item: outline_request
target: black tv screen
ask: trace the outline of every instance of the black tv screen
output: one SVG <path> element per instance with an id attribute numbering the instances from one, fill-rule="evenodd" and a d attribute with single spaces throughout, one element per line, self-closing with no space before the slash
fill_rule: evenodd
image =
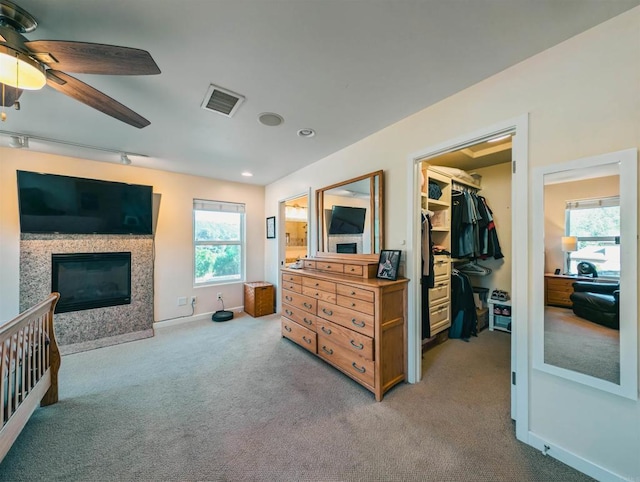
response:
<path id="1" fill-rule="evenodd" d="M 366 208 L 339 206 L 335 205 L 332 207 L 331 220 L 329 230 L 329 235 L 342 234 L 362 234 L 364 230 L 365 217 L 366 213 Z"/>
<path id="2" fill-rule="evenodd" d="M 153 190 L 151 186 L 138 185 L 24 171 L 17 171 L 20 225 L 22 233 L 104 234 L 152 234 L 152 206 Z"/>

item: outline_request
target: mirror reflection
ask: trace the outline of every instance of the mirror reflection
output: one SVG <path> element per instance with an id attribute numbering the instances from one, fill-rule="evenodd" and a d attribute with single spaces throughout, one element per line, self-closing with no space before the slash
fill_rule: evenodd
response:
<path id="1" fill-rule="evenodd" d="M 544 363 L 601 379 L 620 385 L 620 279 L 622 267 L 620 261 L 621 246 L 620 181 L 619 164 L 609 164 L 546 174 L 544 178 L 544 248 L 545 252 L 544 315 Z"/>
<path id="2" fill-rule="evenodd" d="M 382 225 L 382 192 L 383 188 L 382 171 L 377 171 L 324 188 L 317 191 L 318 225 L 318 251 L 326 253 L 338 253 L 342 255 L 369 254 L 376 254 L 380 252 L 382 245 L 383 230 Z"/>

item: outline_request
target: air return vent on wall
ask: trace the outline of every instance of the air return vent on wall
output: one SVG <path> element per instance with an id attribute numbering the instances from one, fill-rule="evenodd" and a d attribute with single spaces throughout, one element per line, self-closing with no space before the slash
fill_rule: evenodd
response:
<path id="1" fill-rule="evenodd" d="M 233 116 L 241 104 L 245 99 L 240 95 L 226 89 L 211 84 L 201 106 L 204 109 L 212 111 L 229 117 Z"/>

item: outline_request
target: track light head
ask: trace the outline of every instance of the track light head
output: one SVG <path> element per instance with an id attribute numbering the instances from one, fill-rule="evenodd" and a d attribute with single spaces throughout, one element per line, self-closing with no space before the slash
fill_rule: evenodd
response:
<path id="1" fill-rule="evenodd" d="M 131 164 L 131 160 L 128 157 L 126 153 L 121 153 L 120 160 L 123 165 L 129 165 Z"/>
<path id="2" fill-rule="evenodd" d="M 24 148 L 28 148 L 29 146 L 28 137 L 26 136 L 10 136 L 9 146 L 13 148 L 18 148 L 16 149 Z"/>

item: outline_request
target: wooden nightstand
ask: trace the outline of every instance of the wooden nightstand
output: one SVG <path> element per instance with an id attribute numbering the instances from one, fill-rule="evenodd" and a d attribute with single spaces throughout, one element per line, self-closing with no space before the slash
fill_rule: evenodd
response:
<path id="1" fill-rule="evenodd" d="M 572 308 L 572 304 L 570 298 L 569 298 L 573 290 L 572 284 L 577 281 L 593 281 L 593 278 L 573 276 L 569 275 L 557 275 L 549 273 L 545 273 L 545 304 L 569 308 Z"/>

